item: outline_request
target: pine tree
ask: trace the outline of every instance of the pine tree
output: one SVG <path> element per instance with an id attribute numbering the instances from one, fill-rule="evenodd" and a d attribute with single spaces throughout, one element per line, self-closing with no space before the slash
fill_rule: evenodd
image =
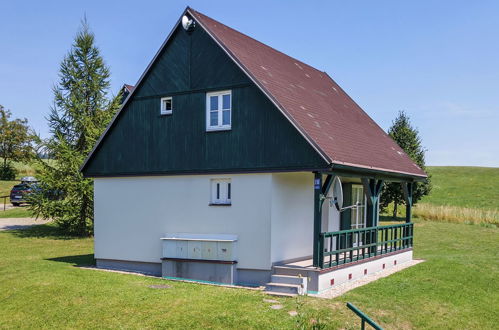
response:
<path id="1" fill-rule="evenodd" d="M 418 130 L 411 125 L 409 116 L 404 111 L 400 111 L 397 117 L 393 122 L 388 132 L 391 137 L 407 154 L 418 166 L 425 170 L 425 150 L 422 145 Z M 398 206 L 399 205 L 405 204 L 405 201 L 400 183 L 389 183 L 385 185 L 381 195 L 380 207 L 383 211 L 389 204 L 393 202 L 393 217 L 396 218 Z M 431 181 L 429 176 L 426 182 L 421 183 L 417 183 L 413 192 L 413 205 L 417 203 L 423 196 L 428 195 L 431 189 Z"/>
<path id="2" fill-rule="evenodd" d="M 44 143 L 45 150 L 53 159 L 46 161 L 39 158 L 38 162 L 40 169 L 37 175 L 42 182 L 40 191 L 34 195 L 31 208 L 35 214 L 44 218 L 52 218 L 66 233 L 81 236 L 93 234 L 93 180 L 83 177 L 79 169 L 84 160 L 115 113 L 119 105 L 120 96 L 109 98 L 108 93 L 110 86 L 110 72 L 95 44 L 95 37 L 84 19 L 80 30 L 77 34 L 70 50 L 61 63 L 59 75 L 60 81 L 53 89 L 54 95 L 54 104 L 48 119 L 51 135 Z"/>

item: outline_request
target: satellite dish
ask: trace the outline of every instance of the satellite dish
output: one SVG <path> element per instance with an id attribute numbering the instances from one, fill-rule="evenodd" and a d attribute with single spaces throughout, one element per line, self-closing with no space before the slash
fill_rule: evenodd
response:
<path id="1" fill-rule="evenodd" d="M 333 180 L 332 187 L 332 197 L 330 201 L 330 204 L 332 207 L 334 203 L 334 205 L 338 211 L 341 211 L 343 207 L 343 195 L 342 184 L 340 179 L 337 175 Z"/>
<path id="2" fill-rule="evenodd" d="M 191 31 L 195 26 L 195 22 L 187 16 L 185 14 L 182 18 L 182 24 L 183 28 L 187 31 Z"/>

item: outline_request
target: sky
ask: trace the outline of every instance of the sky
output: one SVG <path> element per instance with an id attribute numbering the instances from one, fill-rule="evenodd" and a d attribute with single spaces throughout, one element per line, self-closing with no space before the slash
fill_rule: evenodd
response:
<path id="1" fill-rule="evenodd" d="M 11 110 L 15 117 L 28 118 L 30 125 L 45 138 L 49 135 L 46 118 L 53 100 L 52 86 L 57 83 L 60 62 L 69 50 L 85 14 L 106 63 L 111 69 L 112 93 L 116 94 L 124 83 L 135 84 L 186 7 L 191 7 L 287 54 L 328 73 L 381 127 L 387 130 L 400 109 L 406 111 L 419 131 L 426 151 L 427 165 L 459 165 L 499 167 L 499 1 L 381 1 L 259 1 L 101 1 L 0 1 L 0 104 Z"/>

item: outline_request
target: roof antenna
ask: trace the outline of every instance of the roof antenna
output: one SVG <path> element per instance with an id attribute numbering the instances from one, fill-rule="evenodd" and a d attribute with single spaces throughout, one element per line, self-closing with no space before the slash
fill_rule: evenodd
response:
<path id="1" fill-rule="evenodd" d="M 189 33 L 193 31 L 195 27 L 195 21 L 187 16 L 185 14 L 182 18 L 182 25 L 184 29 L 185 30 Z"/>

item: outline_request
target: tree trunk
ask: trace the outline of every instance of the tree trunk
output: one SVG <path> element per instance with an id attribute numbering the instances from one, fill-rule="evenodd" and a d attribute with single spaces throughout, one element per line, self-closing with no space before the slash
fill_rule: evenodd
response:
<path id="1" fill-rule="evenodd" d="M 396 219 L 397 217 L 397 213 L 398 203 L 394 202 L 393 217 L 393 219 Z"/>

